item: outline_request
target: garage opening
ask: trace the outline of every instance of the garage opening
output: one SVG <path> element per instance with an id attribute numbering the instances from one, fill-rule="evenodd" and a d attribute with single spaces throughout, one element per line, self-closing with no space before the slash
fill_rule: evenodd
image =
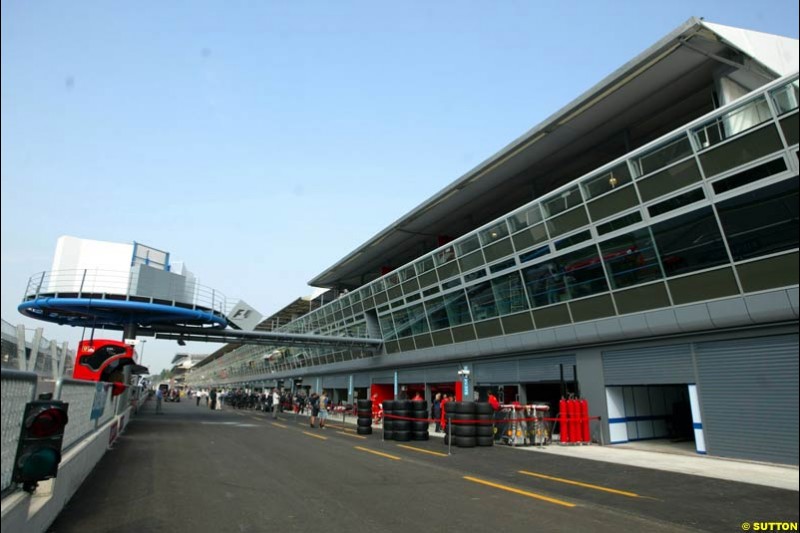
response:
<path id="1" fill-rule="evenodd" d="M 646 443 L 646 448 L 661 447 L 668 451 L 696 451 L 695 435 L 690 394 L 690 384 L 675 384 L 673 385 L 639 385 L 606 387 L 609 415 L 609 426 L 612 444 L 636 442 Z"/>

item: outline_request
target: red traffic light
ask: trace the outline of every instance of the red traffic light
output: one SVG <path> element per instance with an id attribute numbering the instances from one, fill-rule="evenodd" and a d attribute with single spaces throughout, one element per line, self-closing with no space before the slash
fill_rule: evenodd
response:
<path id="1" fill-rule="evenodd" d="M 56 477 L 58 472 L 58 466 L 61 460 L 61 450 L 65 427 L 69 420 L 67 412 L 69 404 L 59 401 L 39 400 L 30 402 L 26 406 L 19 438 L 12 476 L 12 480 L 17 483 L 22 483 L 23 489 L 29 492 L 33 492 L 40 481 Z"/>
<path id="2" fill-rule="evenodd" d="M 65 427 L 68 422 L 68 416 L 65 410 L 59 407 L 46 407 L 42 410 L 31 414 L 26 421 L 26 426 L 28 431 L 28 435 L 33 438 L 48 438 L 63 433 Z"/>

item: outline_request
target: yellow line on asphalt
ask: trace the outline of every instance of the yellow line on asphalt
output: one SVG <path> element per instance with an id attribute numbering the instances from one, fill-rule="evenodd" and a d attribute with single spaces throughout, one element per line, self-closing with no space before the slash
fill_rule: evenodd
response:
<path id="1" fill-rule="evenodd" d="M 272 422 L 271 425 L 282 428 L 287 428 L 289 427 L 283 424 Z"/>
<path id="2" fill-rule="evenodd" d="M 437 452 L 432 451 L 411 446 L 407 445 L 399 444 L 397 446 L 402 448 L 411 450 L 432 455 L 444 457 L 448 457 L 448 455 L 443 453 Z"/>
<path id="3" fill-rule="evenodd" d="M 611 493 L 634 498 L 639 498 L 640 495 L 630 492 L 618 490 L 596 485 L 570 480 L 531 472 L 525 471 L 517 471 L 520 473 L 526 475 L 573 485 Z"/>
<path id="4" fill-rule="evenodd" d="M 322 440 L 326 440 L 329 438 L 309 432 L 303 431 L 302 433 L 309 436 Z"/>
<path id="5" fill-rule="evenodd" d="M 401 460 L 401 458 L 399 457 L 372 450 L 364 447 L 356 446 L 355 449 L 362 451 L 363 451 L 384 457 L 394 460 Z"/>
<path id="6" fill-rule="evenodd" d="M 337 431 L 336 433 L 350 437 L 356 438 L 364 440 L 368 438 L 366 437 L 342 431 Z"/>
<path id="7" fill-rule="evenodd" d="M 525 496 L 567 507 L 575 507 L 575 504 L 530 492 L 501 485 L 468 476 L 464 476 L 464 479 L 477 483 Z"/>

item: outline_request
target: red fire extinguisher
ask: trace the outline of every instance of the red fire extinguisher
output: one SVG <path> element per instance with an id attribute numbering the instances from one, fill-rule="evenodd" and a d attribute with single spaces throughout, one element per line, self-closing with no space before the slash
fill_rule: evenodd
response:
<path id="1" fill-rule="evenodd" d="M 560 442 L 563 444 L 570 442 L 569 425 L 567 419 L 567 400 L 561 398 L 559 405 L 559 414 L 560 436 Z"/>

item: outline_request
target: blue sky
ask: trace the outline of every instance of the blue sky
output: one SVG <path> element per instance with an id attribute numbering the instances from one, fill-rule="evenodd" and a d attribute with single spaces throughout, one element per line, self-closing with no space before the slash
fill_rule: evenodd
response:
<path id="1" fill-rule="evenodd" d="M 305 283 L 396 219 L 512 141 L 694 15 L 716 23 L 798 38 L 797 0 L 630 2 L 431 2 L 213 1 L 67 2 L 2 0 L 1 180 L 2 192 L 2 318 L 31 327 L 44 326 L 47 337 L 76 342 L 81 330 L 28 321 L 15 310 L 30 275 L 50 268 L 57 237 L 64 235 L 121 242 L 141 242 L 169 252 L 196 273 L 202 283 L 235 298 L 243 298 L 266 315 L 312 290 Z M 166 366 L 179 348 L 174 342 L 149 341 L 144 359 L 154 372 Z M 194 343 L 187 347 L 192 353 L 209 353 L 217 346 Z"/>

